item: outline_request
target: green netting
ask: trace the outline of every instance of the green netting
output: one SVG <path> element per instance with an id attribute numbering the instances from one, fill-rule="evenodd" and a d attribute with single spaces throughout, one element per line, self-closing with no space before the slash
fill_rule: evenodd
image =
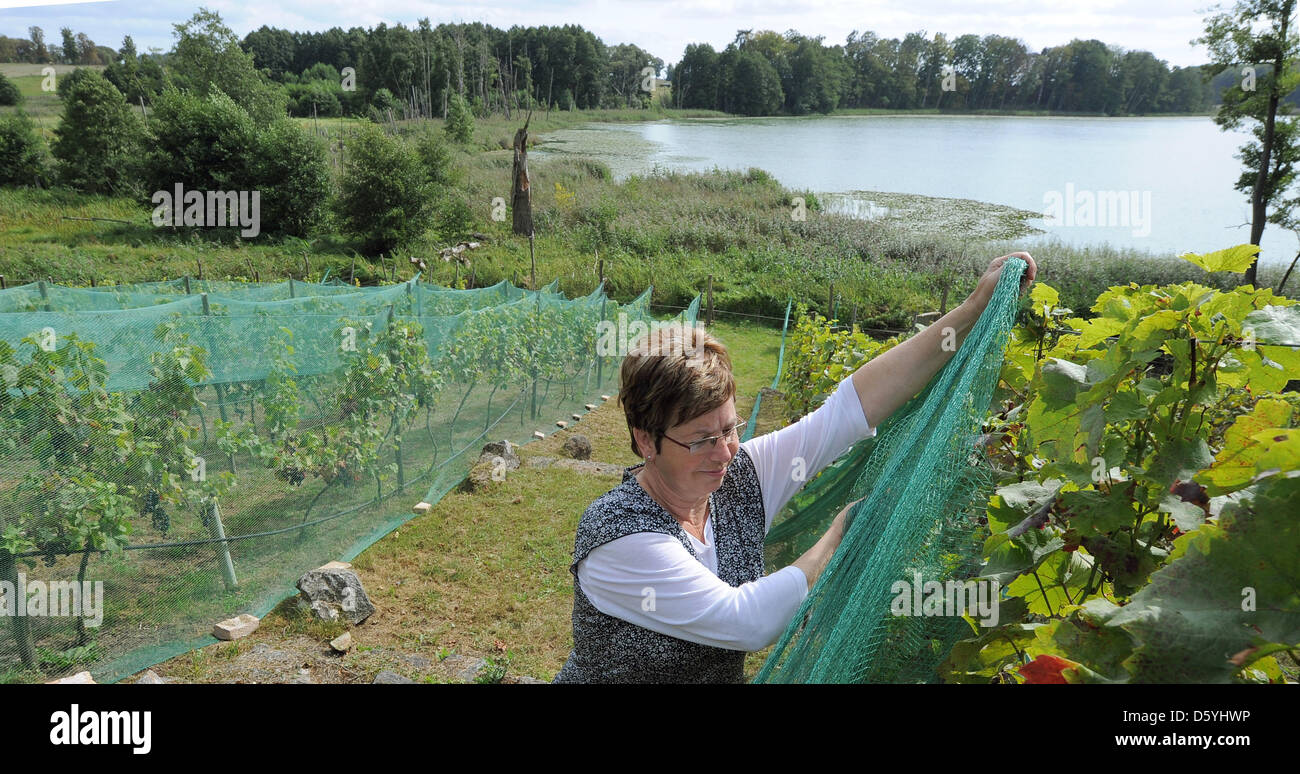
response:
<path id="1" fill-rule="evenodd" d="M 754 682 L 832 683 L 929 682 L 937 679 L 936 669 L 957 639 L 971 635 L 970 624 L 950 610 L 938 615 L 898 615 L 890 608 L 903 586 L 917 580 L 955 586 L 979 575 L 986 503 L 994 479 L 978 440 L 999 377 L 1007 337 L 1014 323 L 1020 278 L 1027 264 L 1011 258 L 987 307 L 954 356 L 919 395 L 883 423 L 874 439 L 859 444 L 801 491 L 768 536 L 767 557 L 772 566 L 785 566 L 815 542 L 845 505 L 856 500 L 844 539 L 757 675 Z"/>
<path id="2" fill-rule="evenodd" d="M 215 283 L 190 280 L 188 295 L 183 281 L 92 289 L 26 285 L 0 293 L 0 353 L 0 582 L 31 590 L 33 582 L 103 582 L 103 624 L 94 628 L 77 616 L 0 616 L 0 683 L 76 668 L 89 669 L 98 681 L 112 681 L 210 641 L 212 623 L 247 611 L 261 617 L 291 593 L 300 574 L 333 559 L 348 559 L 412 516 L 415 502 L 435 503 L 462 480 L 486 441 L 505 439 L 520 443 L 617 388 L 619 354 L 597 348 L 601 320 L 649 320 L 649 293 L 620 305 L 599 290 L 583 298 L 565 299 L 555 283 L 535 293 L 506 284 L 464 292 L 415 281 L 376 289 L 317 283 Z M 131 524 L 123 550 L 111 551 L 101 536 L 84 552 L 84 531 L 119 518 Z M 695 323 L 698 298 L 682 318 Z M 176 428 L 189 426 L 191 438 L 178 440 Z M 195 361 L 207 374 L 193 377 Z"/>

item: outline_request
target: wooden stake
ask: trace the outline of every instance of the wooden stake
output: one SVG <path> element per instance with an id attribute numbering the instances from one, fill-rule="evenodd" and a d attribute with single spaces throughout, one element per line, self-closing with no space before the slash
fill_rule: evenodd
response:
<path id="1" fill-rule="evenodd" d="M 713 297 L 713 274 L 708 275 L 707 298 L 707 307 L 706 324 L 709 328 L 713 328 L 714 320 Z"/>

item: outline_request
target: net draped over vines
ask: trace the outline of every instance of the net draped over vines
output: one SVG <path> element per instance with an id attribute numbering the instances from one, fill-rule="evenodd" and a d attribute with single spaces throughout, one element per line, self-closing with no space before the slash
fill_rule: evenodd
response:
<path id="1" fill-rule="evenodd" d="M 291 593 L 300 574 L 332 560 L 348 560 L 411 517 L 415 502 L 434 503 L 464 479 L 485 442 L 506 439 L 520 444 L 617 389 L 618 351 L 598 347 L 602 321 L 650 321 L 649 292 L 620 305 L 600 291 L 569 300 L 552 285 L 533 292 L 505 283 L 470 291 L 442 288 L 416 279 L 392 286 L 359 288 L 340 283 L 238 283 L 189 279 L 91 289 L 34 283 L 0 291 L 0 581 L 21 590 L 56 581 L 103 582 L 103 623 L 90 627 L 85 616 L 0 616 L 0 682 L 36 670 L 50 675 L 73 665 L 109 682 L 209 642 L 213 623 L 246 612 L 262 617 Z M 680 317 L 693 324 L 698 316 L 698 298 Z"/>
<path id="2" fill-rule="evenodd" d="M 971 626 L 958 615 L 895 615 L 891 607 L 904 583 L 913 585 L 918 576 L 926 582 L 964 582 L 979 576 L 985 527 L 982 520 L 994 479 L 980 442 L 980 432 L 998 382 L 1006 343 L 1015 319 L 1024 260 L 1010 258 L 986 309 L 952 358 L 921 392 L 880 426 L 875 437 L 856 445 L 795 496 L 767 535 L 766 558 L 770 567 L 786 566 L 820 539 L 844 505 L 859 499 L 850 512 L 852 518 L 841 544 L 755 678 L 756 683 L 836 683 L 934 682 L 937 668 L 957 640 L 971 636 Z"/>

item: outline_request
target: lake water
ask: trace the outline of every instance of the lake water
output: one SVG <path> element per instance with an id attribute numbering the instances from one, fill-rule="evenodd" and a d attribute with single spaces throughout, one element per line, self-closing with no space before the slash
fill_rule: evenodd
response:
<path id="1" fill-rule="evenodd" d="M 596 157 L 608 163 L 619 179 L 660 169 L 687 170 L 760 167 L 791 188 L 830 193 L 885 191 L 989 202 L 1056 216 L 1028 221 L 1069 244 L 1112 244 L 1160 254 L 1206 252 L 1249 241 L 1248 197 L 1232 187 L 1244 170 L 1234 154 L 1250 136 L 1247 132 L 1222 132 L 1209 117 L 1097 118 L 901 115 L 746 119 L 689 119 L 630 124 L 597 124 L 548 134 L 535 155 L 571 153 Z M 1293 233 L 1270 224 L 1264 234 L 1261 255 L 1265 263 L 1289 263 L 1300 245 Z M 1031 248 L 1038 236 L 1019 240 Z"/>

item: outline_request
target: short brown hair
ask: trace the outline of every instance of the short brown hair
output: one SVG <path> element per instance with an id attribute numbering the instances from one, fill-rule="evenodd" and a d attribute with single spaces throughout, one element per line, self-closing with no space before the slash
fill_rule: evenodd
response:
<path id="1" fill-rule="evenodd" d="M 730 358 L 725 346 L 703 328 L 675 322 L 667 324 L 655 323 L 648 334 L 638 337 L 621 363 L 619 402 L 625 410 L 633 453 L 642 456 L 632 429 L 639 428 L 654 436 L 656 452 L 661 452 L 661 439 L 668 429 L 717 408 L 735 396 L 735 385 Z"/>

